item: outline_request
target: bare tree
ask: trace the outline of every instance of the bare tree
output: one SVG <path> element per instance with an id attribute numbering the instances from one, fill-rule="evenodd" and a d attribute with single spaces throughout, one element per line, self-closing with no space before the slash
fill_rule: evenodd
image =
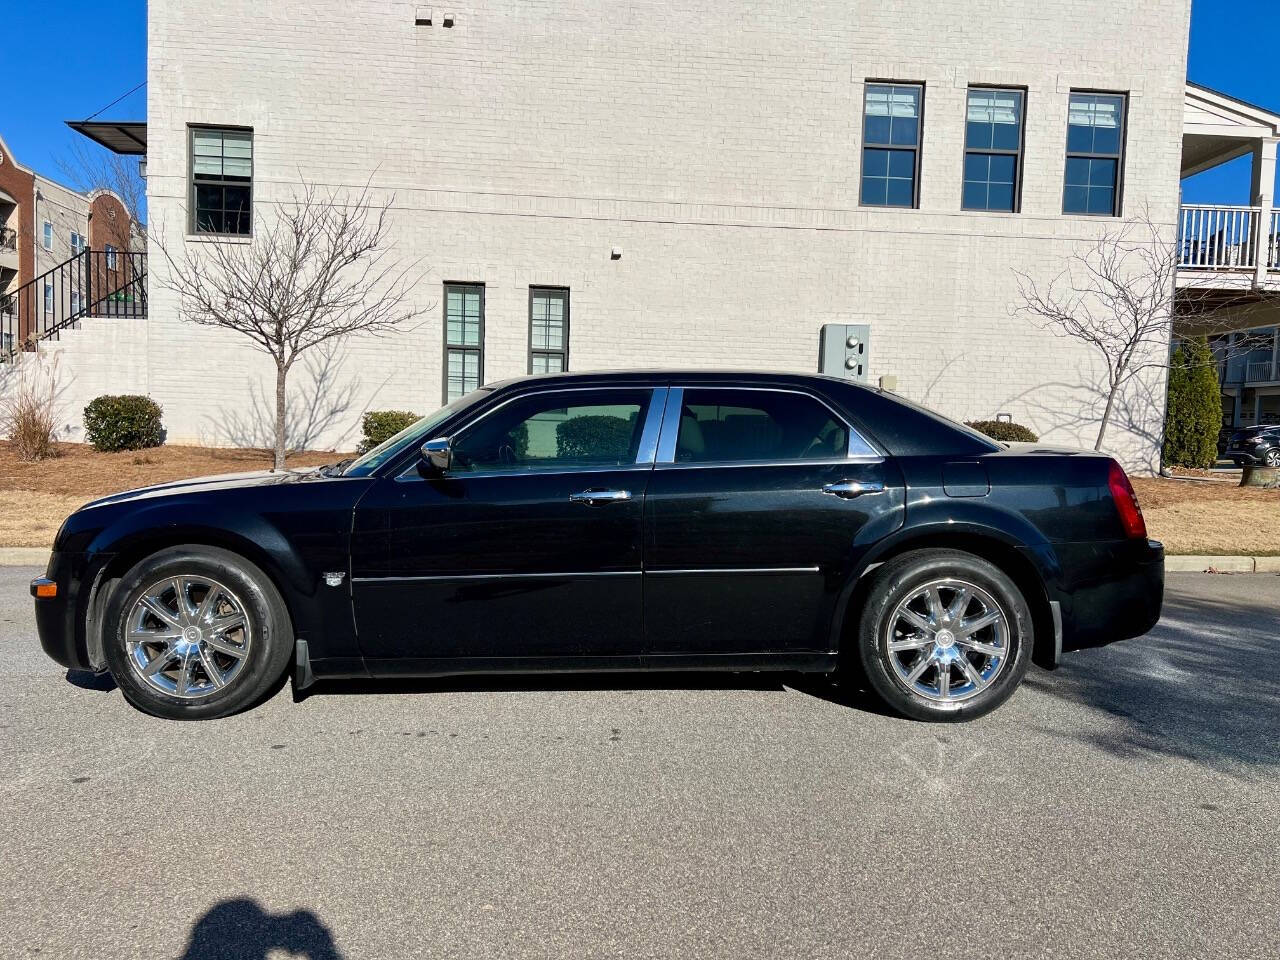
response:
<path id="1" fill-rule="evenodd" d="M 145 221 L 146 184 L 141 174 L 138 157 L 120 155 L 97 146 L 76 142 L 58 162 L 59 169 L 72 186 L 86 194 L 99 189 L 111 191 L 121 200 L 129 216 L 133 235 L 128 240 L 139 240 L 145 237 Z"/>
<path id="2" fill-rule="evenodd" d="M 415 267 L 393 259 L 388 253 L 389 215 L 394 198 L 379 204 L 372 200 L 368 184 L 358 192 L 322 193 L 316 185 L 303 181 L 290 201 L 272 205 L 272 216 L 260 216 L 257 208 L 254 236 L 250 243 L 200 243 L 172 250 L 154 230 L 151 238 L 165 259 L 167 269 L 159 279 L 162 287 L 178 295 L 182 317 L 194 323 L 229 330 L 250 339 L 255 348 L 270 356 L 276 367 L 274 452 L 276 469 L 285 467 L 289 413 L 286 398 L 287 376 L 299 357 L 319 346 L 353 334 L 385 334 L 423 313 L 410 298 Z"/>
<path id="3" fill-rule="evenodd" d="M 1124 391 L 1142 374 L 1153 369 L 1167 369 L 1172 361 L 1169 345 L 1175 326 L 1194 325 L 1196 333 L 1210 335 L 1239 327 L 1243 313 L 1263 306 L 1269 295 L 1254 290 L 1233 294 L 1194 285 L 1175 290 L 1179 267 L 1179 247 L 1160 226 L 1144 215 L 1127 221 L 1102 235 L 1095 243 L 1068 257 L 1065 268 L 1046 284 L 1016 270 L 1020 299 L 1013 312 L 1028 317 L 1056 335 L 1085 344 L 1102 361 L 1104 373 L 1100 389 L 1105 402 L 1094 448 L 1102 449 L 1108 426 Z"/>

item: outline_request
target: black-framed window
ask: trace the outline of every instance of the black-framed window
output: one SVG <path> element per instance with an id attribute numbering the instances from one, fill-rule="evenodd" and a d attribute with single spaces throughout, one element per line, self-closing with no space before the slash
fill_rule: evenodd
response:
<path id="1" fill-rule="evenodd" d="M 191 232 L 237 236 L 250 236 L 252 225 L 253 130 L 192 127 L 190 131 L 191 173 Z"/>
<path id="2" fill-rule="evenodd" d="M 891 83 L 867 83 L 865 90 L 860 203 L 870 206 L 915 207 L 918 203 L 923 100 L 923 84 Z"/>
<path id="3" fill-rule="evenodd" d="M 1120 214 L 1127 97 L 1122 94 L 1071 92 L 1069 106 L 1063 212 L 1069 214 L 1116 216 Z"/>
<path id="4" fill-rule="evenodd" d="M 445 347 L 443 402 L 449 403 L 477 389 L 483 382 L 484 306 L 484 286 L 480 284 L 466 284 L 446 283 L 444 287 L 445 320 L 444 325 Z"/>
<path id="5" fill-rule="evenodd" d="M 974 87 L 968 90 L 966 110 L 966 130 L 962 208 L 966 210 L 1016 212 L 1020 205 L 1020 186 L 1022 159 L 1025 93 L 1016 89 Z"/>
<path id="6" fill-rule="evenodd" d="M 531 287 L 529 299 L 530 331 L 530 345 L 529 374 L 565 372 L 568 368 L 569 330 L 570 317 L 569 302 L 569 290 L 565 288 Z"/>

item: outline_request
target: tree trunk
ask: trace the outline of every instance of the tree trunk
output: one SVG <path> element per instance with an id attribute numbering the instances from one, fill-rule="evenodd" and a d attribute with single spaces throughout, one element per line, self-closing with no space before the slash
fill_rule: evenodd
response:
<path id="1" fill-rule="evenodd" d="M 287 369 L 284 364 L 277 363 L 276 380 L 276 411 L 274 461 L 274 469 L 281 470 L 285 469 L 286 451 L 286 385 Z"/>
<path id="2" fill-rule="evenodd" d="M 1106 404 L 1099 428 L 1094 449 L 1099 452 L 1102 448 L 1104 438 L 1112 413 L 1115 399 L 1119 389 L 1118 385 L 1111 389 L 1108 395 Z"/>
<path id="3" fill-rule="evenodd" d="M 1260 464 L 1244 465 L 1242 473 L 1241 486 L 1261 487 L 1271 489 L 1280 488 L 1280 467 L 1270 467 Z"/>

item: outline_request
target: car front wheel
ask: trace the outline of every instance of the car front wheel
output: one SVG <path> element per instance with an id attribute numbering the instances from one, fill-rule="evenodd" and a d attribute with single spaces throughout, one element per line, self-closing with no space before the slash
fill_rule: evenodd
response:
<path id="1" fill-rule="evenodd" d="M 860 658 L 870 683 L 893 709 L 911 718 L 932 721 L 967 720 L 985 714 L 1010 697 L 1028 670 L 1034 631 L 1026 602 L 1013 580 L 995 565 L 975 555 L 955 550 L 916 550 L 892 559 L 877 570 L 860 618 L 858 639 Z"/>
<path id="2" fill-rule="evenodd" d="M 186 546 L 163 550 L 141 561 L 120 579 L 109 598 L 104 619 L 104 653 L 112 675 L 128 702 L 146 713 L 169 719 L 214 719 L 235 713 L 257 704 L 284 675 L 294 643 L 288 615 L 277 588 L 258 567 L 236 554 L 212 547 Z"/>
<path id="3" fill-rule="evenodd" d="M 1265 455 L 1264 460 L 1267 467 L 1280 467 L 1280 448 L 1276 448 L 1268 451 Z"/>

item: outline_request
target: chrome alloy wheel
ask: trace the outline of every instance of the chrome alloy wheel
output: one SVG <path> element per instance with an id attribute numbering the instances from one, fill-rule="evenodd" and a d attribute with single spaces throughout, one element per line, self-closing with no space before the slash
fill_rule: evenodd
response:
<path id="1" fill-rule="evenodd" d="M 909 690 L 933 701 L 952 703 L 970 699 L 990 687 L 1010 659 L 1009 621 L 1006 612 L 990 593 L 970 582 L 943 578 L 920 587 L 896 606 L 888 620 L 885 640 L 894 677 Z"/>
<path id="2" fill-rule="evenodd" d="M 163 693 L 185 699 L 199 698 L 221 689 L 234 681 L 245 665 L 252 641 L 252 630 L 243 602 L 226 586 L 200 574 L 165 578 L 149 586 L 134 604 L 123 623 L 128 660 L 136 675 L 147 685 Z"/>

